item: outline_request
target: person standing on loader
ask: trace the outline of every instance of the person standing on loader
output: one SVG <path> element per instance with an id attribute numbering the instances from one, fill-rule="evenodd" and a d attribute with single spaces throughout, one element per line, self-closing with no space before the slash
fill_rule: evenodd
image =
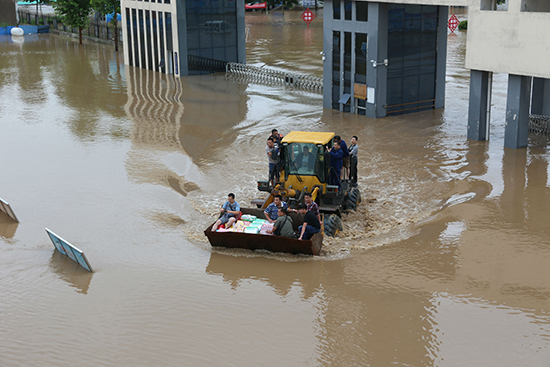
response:
<path id="1" fill-rule="evenodd" d="M 279 181 L 279 162 L 280 160 L 278 147 L 275 146 L 273 138 L 269 137 L 267 141 L 266 153 L 267 153 L 269 165 L 269 180 L 272 187 L 275 187 L 275 182 Z"/>
<path id="2" fill-rule="evenodd" d="M 282 138 L 283 140 L 283 135 L 279 134 L 277 129 L 273 129 L 271 134 L 270 136 L 273 140 L 278 149 L 279 148 Z"/>
<path id="3" fill-rule="evenodd" d="M 338 135 L 336 135 L 333 139 L 339 141 L 339 143 L 343 153 L 343 163 L 342 170 L 340 175 L 340 179 L 342 180 L 346 179 L 347 175 L 349 179 L 350 161 L 348 147 L 345 141 Z"/>
<path id="4" fill-rule="evenodd" d="M 354 135 L 351 140 L 351 145 L 349 146 L 350 162 L 350 180 L 353 184 L 357 183 L 357 176 L 358 154 L 358 150 L 357 143 L 358 137 Z"/>
<path id="5" fill-rule="evenodd" d="M 340 182 L 340 176 L 343 164 L 343 152 L 340 146 L 340 141 L 334 139 L 333 147 L 329 151 L 331 162 L 329 181 L 330 185 L 336 185 L 340 188 L 341 187 Z"/>

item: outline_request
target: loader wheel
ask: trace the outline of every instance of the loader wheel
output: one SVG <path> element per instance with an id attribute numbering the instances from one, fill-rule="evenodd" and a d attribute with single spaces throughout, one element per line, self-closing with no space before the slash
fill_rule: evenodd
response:
<path id="1" fill-rule="evenodd" d="M 341 218 L 335 214 L 330 214 L 332 215 L 325 216 L 324 223 L 324 231 L 325 235 L 329 236 L 334 237 L 338 232 L 343 230 L 343 226 Z"/>
<path id="2" fill-rule="evenodd" d="M 353 188 L 348 195 L 348 199 L 346 203 L 345 208 L 347 210 L 356 210 L 357 206 L 361 201 L 361 197 L 360 192 L 358 188 Z"/>

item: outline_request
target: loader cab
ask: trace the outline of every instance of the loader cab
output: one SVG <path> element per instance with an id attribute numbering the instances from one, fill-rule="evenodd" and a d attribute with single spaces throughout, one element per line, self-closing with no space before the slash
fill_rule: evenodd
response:
<path id="1" fill-rule="evenodd" d="M 328 183 L 330 160 L 326 152 L 326 147 L 331 146 L 335 133 L 301 132 L 294 131 L 285 136 L 281 143 L 284 162 L 281 180 L 285 182 L 285 187 L 293 187 L 294 189 L 301 190 L 306 186 L 311 191 L 313 187 L 320 186 L 324 193 Z"/>
<path id="2" fill-rule="evenodd" d="M 321 183 L 326 183 L 327 170 L 325 166 L 326 161 L 325 156 L 325 146 L 321 144 L 305 143 L 283 143 L 285 153 L 284 156 L 284 167 L 285 181 L 288 181 L 289 175 L 309 176 L 313 176 Z"/>

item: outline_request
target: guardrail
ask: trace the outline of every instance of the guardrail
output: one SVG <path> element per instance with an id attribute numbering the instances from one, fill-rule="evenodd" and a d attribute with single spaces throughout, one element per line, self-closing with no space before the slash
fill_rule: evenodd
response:
<path id="1" fill-rule="evenodd" d="M 323 89 L 323 80 L 322 78 L 285 71 L 276 70 L 262 67 L 253 66 L 237 63 L 226 63 L 226 76 L 236 82 L 248 82 L 260 84 L 275 85 L 283 85 L 311 91 L 319 93 L 322 93 Z"/>

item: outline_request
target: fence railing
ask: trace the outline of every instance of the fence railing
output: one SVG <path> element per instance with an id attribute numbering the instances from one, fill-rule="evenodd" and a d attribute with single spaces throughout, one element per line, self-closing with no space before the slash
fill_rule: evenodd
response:
<path id="1" fill-rule="evenodd" d="M 531 114 L 529 124 L 529 132 L 530 132 L 542 135 L 550 136 L 550 116 L 538 115 Z"/>
<path id="2" fill-rule="evenodd" d="M 72 28 L 67 26 L 56 17 L 50 14 L 44 15 L 31 12 L 25 9 L 18 9 L 19 22 L 22 24 L 49 25 L 51 29 L 78 34 L 78 28 Z M 83 30 L 82 34 L 85 36 L 106 40 L 114 40 L 114 30 L 105 20 L 105 18 L 96 12 L 92 17 L 90 26 Z M 119 42 L 122 42 L 122 29 L 119 22 L 118 26 L 119 38 Z"/>
<path id="3" fill-rule="evenodd" d="M 226 62 L 224 61 L 216 60 L 202 57 L 193 55 L 188 55 L 188 69 L 191 70 L 207 71 L 212 72 L 223 72 L 226 68 Z"/>
<path id="4" fill-rule="evenodd" d="M 307 90 L 319 93 L 322 93 L 323 89 L 323 80 L 322 78 L 285 71 L 276 70 L 267 68 L 253 66 L 237 63 L 226 63 L 226 76 L 236 82 L 246 82 L 271 85 L 284 85 Z"/>

